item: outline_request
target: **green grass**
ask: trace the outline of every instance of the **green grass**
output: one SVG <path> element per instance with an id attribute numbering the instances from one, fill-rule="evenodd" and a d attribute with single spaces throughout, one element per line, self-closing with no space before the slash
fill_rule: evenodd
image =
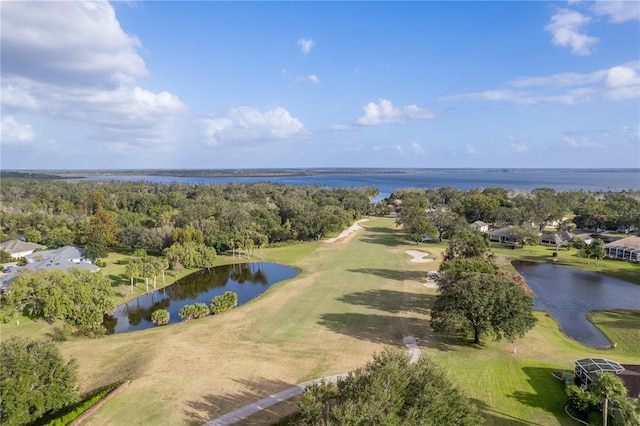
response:
<path id="1" fill-rule="evenodd" d="M 640 312 L 627 310 L 616 310 L 614 311 L 594 311 L 587 314 L 588 319 L 605 334 L 606 334 L 610 341 L 615 343 L 615 353 L 636 354 L 638 357 L 640 353 Z"/>
<path id="2" fill-rule="evenodd" d="M 597 266 L 594 259 L 587 259 L 586 255 L 582 252 L 582 258 L 578 258 L 578 251 L 574 249 L 559 248 L 556 264 L 587 271 L 600 272 L 605 274 L 631 283 L 640 284 L 640 263 L 633 263 L 608 259 L 602 259 Z M 538 245 L 521 248 L 512 249 L 508 246 L 501 244 L 492 243 L 492 249 L 496 255 L 500 258 L 511 260 L 520 260 L 538 262 L 553 262 L 553 254 L 556 248 Z"/>

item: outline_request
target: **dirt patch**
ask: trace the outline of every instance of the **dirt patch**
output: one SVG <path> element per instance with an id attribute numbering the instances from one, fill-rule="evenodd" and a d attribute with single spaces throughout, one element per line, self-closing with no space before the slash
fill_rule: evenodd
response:
<path id="1" fill-rule="evenodd" d="M 417 263 L 424 263 L 433 262 L 434 260 L 426 257 L 430 255 L 429 253 L 417 250 L 409 250 L 405 252 L 414 258 L 410 262 Z"/>
<path id="2" fill-rule="evenodd" d="M 361 223 L 370 220 L 368 219 L 363 219 L 358 221 L 353 225 L 349 228 L 341 233 L 336 237 L 325 240 L 326 243 L 332 243 L 342 238 L 344 238 L 359 230 L 365 229 L 359 224 Z"/>

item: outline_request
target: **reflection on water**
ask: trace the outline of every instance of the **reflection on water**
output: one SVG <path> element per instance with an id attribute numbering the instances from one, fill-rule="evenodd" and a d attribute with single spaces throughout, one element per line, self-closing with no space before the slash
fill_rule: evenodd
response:
<path id="1" fill-rule="evenodd" d="M 640 309 L 640 286 L 633 284 L 598 273 L 579 270 L 548 263 L 541 264 L 525 262 L 513 262 L 514 266 L 524 277 L 529 286 L 535 294 L 535 309 L 547 311 L 560 325 L 562 331 L 571 337 L 586 345 L 594 347 L 608 347 L 612 343 L 584 316 L 587 312 L 595 310 L 634 309 Z"/>
<path id="2" fill-rule="evenodd" d="M 109 334 L 129 332 L 154 327 L 151 317 L 152 312 L 159 309 L 164 309 L 170 312 L 170 324 L 182 321 L 178 313 L 183 306 L 198 303 L 205 303 L 208 307 L 212 298 L 221 294 L 226 291 L 232 291 L 238 294 L 238 305 L 245 303 L 261 294 L 269 287 L 278 282 L 295 277 L 297 273 L 296 269 L 281 265 L 261 262 L 255 262 L 220 266 L 195 272 L 181 279 L 169 286 L 141 296 L 117 307 L 112 315 L 106 315 L 103 323 Z"/>

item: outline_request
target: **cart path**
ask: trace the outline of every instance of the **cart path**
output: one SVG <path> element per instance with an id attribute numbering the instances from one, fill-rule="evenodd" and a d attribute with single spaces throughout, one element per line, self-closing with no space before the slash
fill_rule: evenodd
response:
<path id="1" fill-rule="evenodd" d="M 237 409 L 217 418 L 207 422 L 202 426 L 229 426 L 263 410 L 303 393 L 306 388 L 314 384 L 324 382 L 335 382 L 344 377 L 348 376 L 349 373 L 344 373 L 317 379 L 299 384 L 288 388 L 284 390 L 268 396 L 260 400 L 244 406 Z M 410 357 L 410 363 L 414 363 L 418 361 L 421 353 L 418 344 L 413 336 L 407 336 L 403 338 L 403 344 L 407 347 Z"/>

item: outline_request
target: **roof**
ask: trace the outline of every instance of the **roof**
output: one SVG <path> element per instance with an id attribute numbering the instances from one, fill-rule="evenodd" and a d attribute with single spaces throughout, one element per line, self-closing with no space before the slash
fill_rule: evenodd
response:
<path id="1" fill-rule="evenodd" d="M 511 230 L 513 226 L 509 225 L 509 226 L 504 227 L 490 232 L 490 235 L 493 236 L 502 236 L 509 237 L 510 235 L 510 230 Z"/>
<path id="2" fill-rule="evenodd" d="M 483 221 L 477 220 L 472 223 L 472 225 L 476 225 L 481 227 L 488 226 L 488 224 Z"/>
<path id="3" fill-rule="evenodd" d="M 555 242 L 559 241 L 555 238 L 560 238 L 560 241 L 569 241 L 569 242 L 573 240 L 573 236 L 568 232 L 567 231 L 564 231 L 560 232 L 543 234 L 541 238 L 542 241 L 551 241 Z"/>
<path id="4" fill-rule="evenodd" d="M 10 253 L 10 254 L 23 252 L 27 251 L 31 251 L 42 248 L 46 248 L 46 246 L 34 243 L 26 242 L 19 240 L 11 240 L 0 243 L 0 251 L 4 251 Z"/>
<path id="5" fill-rule="evenodd" d="M 620 377 L 623 381 L 630 397 L 636 398 L 640 398 L 640 365 L 622 364 L 625 369 L 625 371 L 620 374 Z"/>
<path id="6" fill-rule="evenodd" d="M 619 363 L 603 358 L 585 358 L 574 361 L 576 365 L 581 367 L 585 372 L 590 373 L 613 372 L 611 373 L 619 374 L 625 370 Z"/>
<path id="7" fill-rule="evenodd" d="M 612 247 L 624 247 L 634 249 L 640 249 L 640 237 L 636 236 L 631 236 L 622 239 L 611 242 L 612 243 L 605 244 L 605 248 Z"/>
<path id="8" fill-rule="evenodd" d="M 55 250 L 48 250 L 39 252 L 26 256 L 28 263 L 24 268 L 31 270 L 45 269 L 50 270 L 56 269 L 65 271 L 71 268 L 75 268 L 93 271 L 99 270 L 99 268 L 89 262 L 83 261 L 85 251 L 81 248 L 70 246 L 65 246 Z"/>

